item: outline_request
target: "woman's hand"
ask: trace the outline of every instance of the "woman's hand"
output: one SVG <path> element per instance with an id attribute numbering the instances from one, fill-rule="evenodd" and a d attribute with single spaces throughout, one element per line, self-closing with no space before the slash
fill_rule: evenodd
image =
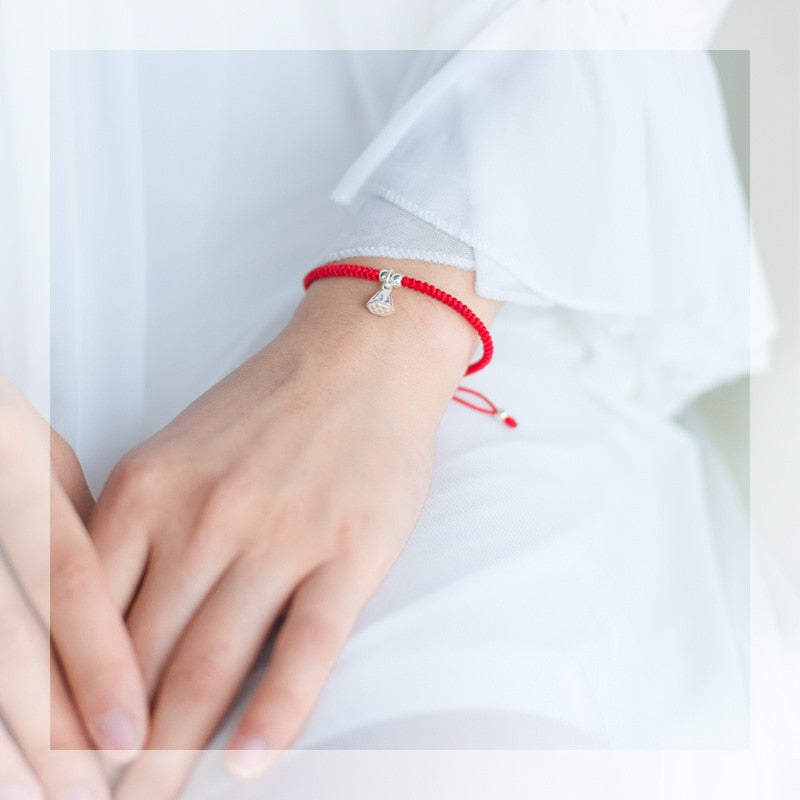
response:
<path id="1" fill-rule="evenodd" d="M 0 630 L 0 710 L 5 727 L 0 726 L 0 797 L 100 800 L 110 795 L 99 761 L 92 746 L 136 748 L 142 741 L 146 724 L 146 706 L 142 683 L 121 616 L 112 602 L 104 575 L 83 523 L 94 503 L 75 454 L 62 438 L 55 434 L 10 384 L 0 379 Z M 133 716 L 136 735 L 126 741 L 118 737 L 120 712 Z M 48 636 L 48 621 L 57 652 L 52 653 Z"/>
<path id="2" fill-rule="evenodd" d="M 239 775 L 257 774 L 266 764 L 270 750 L 286 748 L 299 733 L 363 605 L 387 573 L 415 525 L 429 487 L 435 430 L 476 342 L 469 326 L 445 306 L 407 290 L 398 290 L 396 315 L 382 320 L 368 313 L 363 304 L 376 287 L 358 279 L 337 278 L 313 284 L 289 325 L 277 339 L 190 406 L 165 429 L 126 456 L 114 470 L 91 518 L 90 529 L 121 607 L 153 701 L 152 733 L 146 747 L 153 750 L 202 749 L 229 705 L 274 624 L 285 614 L 266 674 L 237 727 L 228 752 L 230 770 Z M 119 798 L 161 800 L 176 794 L 192 759 L 145 753 L 122 780 Z M 454 294 L 470 294 L 472 275 L 448 268 L 413 265 L 411 275 L 428 270 L 439 286 L 444 273 Z M 477 298 L 487 317 L 495 306 Z M 361 263 L 385 266 L 380 259 L 361 259 Z"/>

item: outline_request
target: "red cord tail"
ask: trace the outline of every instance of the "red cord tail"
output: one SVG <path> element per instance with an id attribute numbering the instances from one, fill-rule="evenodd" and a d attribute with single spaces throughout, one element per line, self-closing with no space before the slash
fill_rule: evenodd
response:
<path id="1" fill-rule="evenodd" d="M 508 427 L 513 428 L 517 427 L 517 423 L 515 419 L 509 415 L 505 409 L 500 409 L 487 397 L 476 390 L 459 385 L 452 399 L 474 410 L 479 412 L 493 415 L 498 421 L 505 423 Z M 477 398 L 484 402 L 483 406 L 478 405 L 468 400 L 458 396 L 459 392 L 468 394 Z"/>

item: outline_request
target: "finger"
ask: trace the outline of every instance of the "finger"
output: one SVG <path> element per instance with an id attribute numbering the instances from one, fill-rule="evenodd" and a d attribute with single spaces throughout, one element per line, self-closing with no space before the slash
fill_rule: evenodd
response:
<path id="1" fill-rule="evenodd" d="M 49 616 L 49 564 L 48 559 L 50 470 L 47 455 L 47 427 L 42 421 L 40 426 L 36 424 L 19 450 L 10 454 L 0 453 L 0 457 L 9 459 L 0 463 L 0 545 L 13 573 L 20 582 L 44 625 Z M 22 420 L 19 425 L 23 426 L 30 420 Z"/>
<path id="2" fill-rule="evenodd" d="M 155 750 L 148 749 L 144 751 L 123 775 L 114 792 L 114 800 L 175 800 L 179 795 L 190 774 L 195 761 L 202 753 L 203 749 Z"/>
<path id="3" fill-rule="evenodd" d="M 94 505 L 94 499 L 89 488 L 81 465 L 73 449 L 55 430 L 51 428 L 50 435 L 50 461 L 55 477 L 83 521 L 87 520 Z"/>
<path id="4" fill-rule="evenodd" d="M 18 454 L 17 474 L 24 476 L 12 497 L 0 498 L 7 515 L 10 509 L 13 516 L 2 519 L 3 545 L 14 572 L 43 623 L 49 626 L 50 595 L 49 584 L 49 533 L 48 512 L 51 481 L 65 488 L 68 498 L 83 519 L 91 509 L 93 501 L 78 460 L 71 448 L 57 433 L 51 431 L 52 471 L 48 460 L 47 441 L 42 434 L 48 431 L 44 421 L 36 417 L 26 420 L 31 427 L 29 434 L 30 445 L 24 453 Z"/>
<path id="5" fill-rule="evenodd" d="M 69 734 L 69 740 L 84 748 L 90 746 L 81 732 L 81 726 L 62 683 L 56 679 L 51 689 L 50 652 L 46 633 L 7 572 L 0 575 L 0 605 L 4 612 L 0 617 L 0 640 L 4 645 L 0 662 L 0 711 L 16 741 L 18 747 L 50 798 L 81 790 L 86 797 L 104 798 L 108 796 L 99 763 L 94 753 L 89 750 L 59 753 L 51 751 L 51 717 L 49 699 L 53 700 L 52 720 L 58 735 Z"/>
<path id="6" fill-rule="evenodd" d="M 198 751 L 206 744 L 257 656 L 264 640 L 285 598 L 295 583 L 286 576 L 271 575 L 239 561 L 226 574 L 192 620 L 167 667 L 157 693 L 152 716 L 152 732 L 147 749 L 125 775 L 118 791 L 118 800 L 138 800 L 142 797 L 161 800 L 175 795 L 189 772 L 164 777 L 157 767 L 158 760 L 152 758 L 151 751 L 178 748 Z"/>
<path id="7" fill-rule="evenodd" d="M 99 496 L 87 523 L 89 533 L 108 581 L 116 607 L 124 614 L 130 606 L 146 568 L 150 546 L 145 523 L 135 507 L 128 508 L 117 501 L 115 486 L 121 479 L 114 479 L 113 475 Z"/>
<path id="8" fill-rule="evenodd" d="M 369 593 L 355 569 L 345 562 L 335 562 L 322 566 L 304 581 L 294 594 L 287 616 L 278 634 L 265 677 L 239 723 L 230 743 L 226 759 L 229 770 L 237 777 L 247 778 L 256 777 L 267 768 L 280 749 L 288 747 L 297 735 L 312 709 Z"/>
<path id="9" fill-rule="evenodd" d="M 271 571 L 243 559 L 234 563 L 221 579 L 191 621 L 169 661 L 158 689 L 153 709 L 152 734 L 147 746 L 155 748 L 201 748 L 210 737 L 217 723 L 229 705 L 258 652 L 282 605 L 298 581 L 283 565 Z"/>
<path id="10" fill-rule="evenodd" d="M 11 526 L 17 531 L 17 535 L 6 536 L 6 547 L 11 565 L 25 592 L 43 624 L 49 628 L 50 622 L 50 591 L 48 501 L 50 492 L 60 486 L 81 518 L 85 519 L 90 512 L 94 502 L 77 458 L 71 448 L 55 431 L 50 431 L 53 451 L 53 472 L 43 466 L 36 475 L 29 475 L 28 486 L 29 495 L 17 504 L 17 512 Z"/>
<path id="11" fill-rule="evenodd" d="M 147 721 L 147 700 L 134 653 L 121 616 L 115 605 L 99 560 L 73 507 L 56 485 L 51 499 L 51 626 L 53 641 L 77 706 L 94 742 L 109 754 L 124 761 L 144 743 Z"/>
<path id="12" fill-rule="evenodd" d="M 109 800 L 110 792 L 100 761 L 90 742 L 86 731 L 78 715 L 55 660 L 51 659 L 51 676 L 49 738 L 48 747 L 36 748 L 29 757 L 32 765 L 47 791 L 47 796 L 62 800 Z"/>
<path id="13" fill-rule="evenodd" d="M 35 777 L 6 728 L 0 723 L 0 798 L 16 798 L 20 800 L 43 800 L 43 793 Z"/>
<path id="14" fill-rule="evenodd" d="M 200 605 L 219 579 L 220 559 L 196 553 L 153 553 L 144 581 L 127 615 L 127 629 L 140 665 L 148 697 L 152 699 L 160 677 L 171 652 Z"/>

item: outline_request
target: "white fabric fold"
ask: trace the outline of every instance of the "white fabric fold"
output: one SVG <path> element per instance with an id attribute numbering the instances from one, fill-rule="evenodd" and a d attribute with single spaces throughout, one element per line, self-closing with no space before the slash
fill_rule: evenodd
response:
<path id="1" fill-rule="evenodd" d="M 133 53 L 103 56 L 103 71 L 97 70 L 97 56 L 90 54 L 54 54 L 52 58 L 52 141 L 51 194 L 55 219 L 51 233 L 51 288 L 53 299 L 50 320 L 52 347 L 51 403 L 59 432 L 79 451 L 98 454 L 84 465 L 89 480 L 97 488 L 115 462 L 115 453 L 141 437 L 146 389 L 146 337 L 143 329 L 129 329 L 120 323 L 124 319 L 147 319 L 147 241 L 144 174 L 141 156 L 142 114 L 139 102 L 139 78 Z M 105 347 L 87 347 L 85 343 L 103 341 Z M 81 403 L 69 402 L 79 395 Z"/>
<path id="2" fill-rule="evenodd" d="M 354 228 L 332 247 L 331 255 L 424 253 L 424 259 L 464 267 L 466 247 L 472 250 L 478 293 L 497 299 L 550 309 L 559 317 L 562 338 L 577 339 L 588 348 L 588 359 L 580 367 L 590 385 L 610 396 L 630 398 L 659 413 L 674 414 L 705 390 L 750 371 L 750 344 L 761 355 L 775 327 L 757 261 L 752 264 L 746 205 L 725 126 L 725 114 L 712 64 L 704 52 L 621 52 L 471 51 L 454 54 L 391 118 L 334 189 L 334 199 L 350 206 L 357 218 Z M 376 215 L 376 197 L 398 208 L 393 219 L 385 207 Z M 412 227 L 407 214 L 425 223 Z M 750 330 L 751 307 L 757 312 Z"/>

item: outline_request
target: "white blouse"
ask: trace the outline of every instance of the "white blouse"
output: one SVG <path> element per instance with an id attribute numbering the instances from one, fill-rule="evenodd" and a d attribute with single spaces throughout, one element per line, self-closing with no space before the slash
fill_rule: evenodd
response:
<path id="1" fill-rule="evenodd" d="M 325 259 L 373 253 L 418 258 L 475 270 L 478 292 L 506 301 L 493 326 L 497 354 L 491 366 L 469 382 L 512 410 L 521 425 L 513 432 L 452 403 L 439 428 L 433 486 L 417 527 L 396 566 L 365 609 L 298 744 L 302 747 L 428 746 L 481 747 L 738 747 L 747 745 L 747 524 L 727 476 L 716 466 L 711 484 L 705 444 L 673 419 L 700 393 L 762 363 L 772 329 L 771 313 L 749 239 L 746 209 L 728 138 L 716 77 L 702 47 L 724 5 L 720 2 L 453 2 L 429 3 L 341 4 L 333 24 L 330 6 L 297 3 L 286 14 L 306 12 L 310 47 L 336 29 L 345 49 L 235 51 L 57 52 L 52 54 L 52 419 L 78 453 L 96 492 L 120 455 L 160 427 L 279 331 L 301 296 L 302 274 Z M 210 755 L 186 797 L 246 796 L 226 784 Z M 396 25 L 413 49 L 368 50 Z"/>

